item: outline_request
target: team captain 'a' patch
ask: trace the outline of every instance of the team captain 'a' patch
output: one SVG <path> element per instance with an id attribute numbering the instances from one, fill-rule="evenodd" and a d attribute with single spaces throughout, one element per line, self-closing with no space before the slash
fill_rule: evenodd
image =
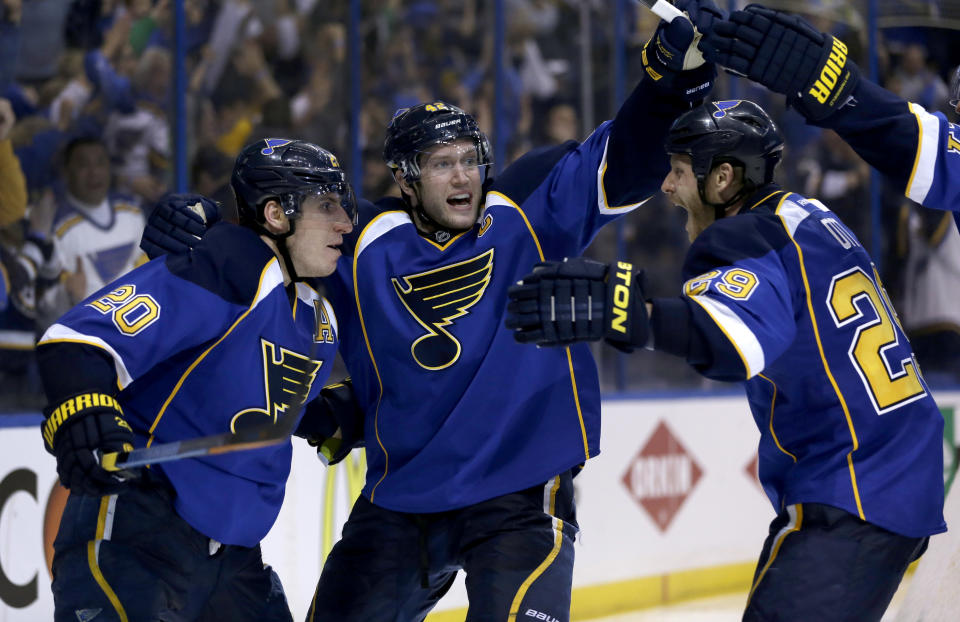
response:
<path id="1" fill-rule="evenodd" d="M 403 304 L 414 318 L 428 333 L 412 342 L 411 353 L 415 361 L 422 367 L 429 370 L 438 370 L 448 367 L 457 361 L 461 352 L 461 344 L 445 327 L 451 326 L 456 319 L 466 315 L 471 307 L 481 300 L 492 276 L 494 249 L 490 249 L 482 254 L 470 259 L 420 273 L 391 279 L 395 289 Z"/>

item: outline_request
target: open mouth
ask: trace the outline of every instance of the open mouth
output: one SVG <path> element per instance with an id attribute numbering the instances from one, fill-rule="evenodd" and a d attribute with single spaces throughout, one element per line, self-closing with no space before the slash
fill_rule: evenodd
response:
<path id="1" fill-rule="evenodd" d="M 447 202 L 450 206 L 458 209 L 462 209 L 471 206 L 472 195 L 469 193 L 459 193 L 448 197 Z"/>

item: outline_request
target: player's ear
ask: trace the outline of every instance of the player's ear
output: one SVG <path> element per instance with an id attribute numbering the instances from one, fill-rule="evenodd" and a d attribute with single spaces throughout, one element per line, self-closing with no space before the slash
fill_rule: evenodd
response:
<path id="1" fill-rule="evenodd" d="M 264 219 L 264 227 L 271 232 L 276 234 L 285 233 L 289 228 L 289 222 L 287 217 L 278 201 L 274 200 L 270 200 L 265 205 L 263 209 Z"/>
<path id="2" fill-rule="evenodd" d="M 394 177 L 403 195 L 405 195 L 413 206 L 417 207 L 421 200 L 420 195 L 415 189 L 413 184 L 406 180 L 401 171 L 398 169 L 394 171 Z"/>
<path id="3" fill-rule="evenodd" d="M 402 192 L 406 194 L 411 196 L 415 196 L 415 194 L 412 186 L 405 178 L 403 174 L 399 169 L 395 169 L 393 172 L 396 181 Z"/>
<path id="4" fill-rule="evenodd" d="M 733 194 L 729 191 L 736 185 L 737 177 L 735 168 L 728 162 L 724 162 L 715 167 L 711 174 L 711 180 L 715 186 L 718 194 L 723 196 L 729 194 Z"/>

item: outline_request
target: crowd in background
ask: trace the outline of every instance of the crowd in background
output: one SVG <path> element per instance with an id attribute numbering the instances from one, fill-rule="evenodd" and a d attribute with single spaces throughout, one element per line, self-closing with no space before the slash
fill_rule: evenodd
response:
<path id="1" fill-rule="evenodd" d="M 32 340 L 62 312 L 145 259 L 136 244 L 150 206 L 172 187 L 173 36 L 171 0 L 0 0 L 0 260 L 8 294 L 0 299 L 0 410 L 36 409 L 42 402 L 33 364 Z M 380 156 L 384 130 L 395 109 L 438 98 L 464 107 L 505 149 L 507 163 L 530 148 L 585 138 L 595 125 L 614 114 L 613 35 L 615 3 L 604 0 L 506 0 L 506 75 L 500 136 L 494 136 L 493 5 L 492 0 L 363 0 L 360 28 L 362 104 L 359 114 L 363 196 L 372 199 L 398 191 Z M 347 27 L 348 0 L 185 0 L 189 189 L 219 199 L 229 215 L 233 201 L 228 185 L 233 159 L 242 146 L 260 137 L 283 136 L 311 140 L 346 158 L 351 146 Z M 960 327 L 941 320 L 936 305 L 960 306 L 960 293 L 923 278 L 934 262 L 960 273 L 960 239 L 947 214 L 925 210 L 882 188 L 883 232 L 871 254 L 882 258 L 882 273 L 930 381 L 960 384 Z M 870 169 L 834 134 L 808 126 L 778 98 L 742 80 L 722 75 L 712 97 L 754 98 L 778 119 L 788 144 L 779 179 L 785 187 L 822 200 L 850 225 L 869 249 L 872 243 Z M 646 270 L 650 295 L 678 293 L 680 265 L 687 243 L 680 212 L 658 196 L 598 237 L 590 253 L 602 261 L 625 255 Z M 960 59 L 960 44 L 952 29 L 884 28 L 880 43 L 881 83 L 929 110 L 948 111 L 945 76 Z M 654 354 L 622 358 L 609 348 L 596 348 L 606 390 L 672 389 L 708 386 L 680 360 Z M 840 35 L 865 71 L 867 39 L 860 2 L 767 2 L 771 6 L 804 12 L 817 28 Z M 658 19 L 638 5 L 626 3 L 626 93 L 641 77 L 640 51 Z M 590 62 L 583 62 L 580 39 L 588 35 Z"/>

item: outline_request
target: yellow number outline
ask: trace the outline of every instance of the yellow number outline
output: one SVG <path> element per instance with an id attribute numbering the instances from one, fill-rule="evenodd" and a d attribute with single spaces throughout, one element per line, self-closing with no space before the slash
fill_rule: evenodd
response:
<path id="1" fill-rule="evenodd" d="M 715 284 L 715 289 L 723 295 L 736 300 L 746 300 L 750 298 L 760 279 L 752 272 L 742 268 L 732 268 L 725 271 L 712 270 L 689 280 L 683 285 L 683 293 L 688 296 L 694 296 L 704 294 L 712 284 Z"/>
<path id="2" fill-rule="evenodd" d="M 716 285 L 716 289 L 721 293 L 731 298 L 738 300 L 746 300 L 750 298 L 758 282 L 758 278 L 753 272 L 740 268 L 733 268 L 725 272 L 720 281 Z"/>
<path id="3" fill-rule="evenodd" d="M 713 270 L 688 280 L 684 285 L 683 290 L 684 294 L 688 296 L 693 296 L 702 294 L 707 290 L 710 284 L 715 278 L 721 274 L 721 270 Z"/>
<path id="4" fill-rule="evenodd" d="M 112 322 L 121 333 L 130 336 L 138 334 L 156 321 L 160 315 L 160 305 L 152 296 L 145 294 L 136 295 L 136 287 L 132 285 L 123 285 L 103 296 L 90 302 L 86 305 L 105 315 L 110 313 Z M 139 309 L 143 309 L 142 313 L 131 321 L 129 315 Z"/>
<path id="5" fill-rule="evenodd" d="M 860 267 L 855 267 L 833 276 L 827 295 L 826 304 L 837 328 L 856 326 L 848 351 L 848 355 L 863 384 L 878 414 L 882 415 L 924 397 L 927 392 L 907 341 L 898 335 L 899 321 L 888 309 L 886 292 Z M 907 356 L 899 359 L 900 370 L 893 370 L 890 357 L 906 348 Z M 864 321 L 865 316 L 862 305 L 872 308 L 877 318 Z"/>

